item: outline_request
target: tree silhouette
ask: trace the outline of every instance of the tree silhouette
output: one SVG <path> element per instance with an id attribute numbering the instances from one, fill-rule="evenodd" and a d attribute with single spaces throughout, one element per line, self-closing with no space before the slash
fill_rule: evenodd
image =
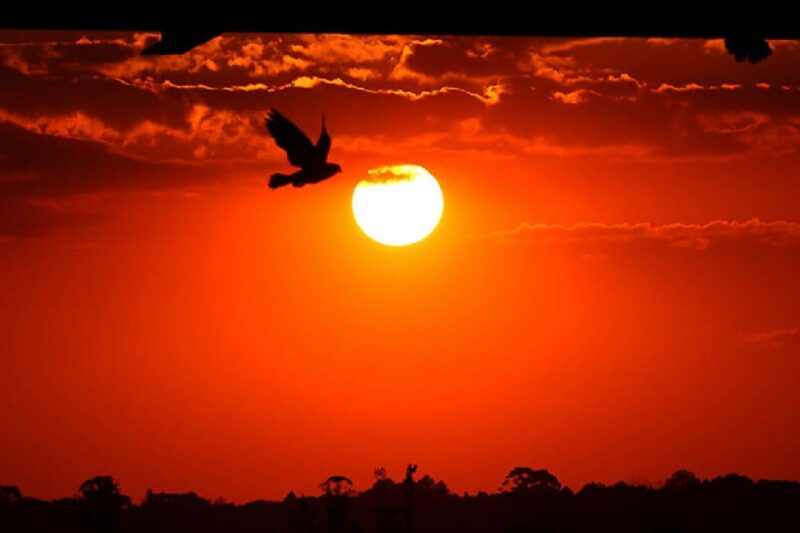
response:
<path id="1" fill-rule="evenodd" d="M 142 505 L 153 508 L 168 508 L 188 510 L 197 509 L 201 509 L 209 506 L 210 502 L 206 499 L 199 496 L 195 492 L 179 493 L 159 493 L 153 492 L 150 488 L 146 492 L 145 498 Z"/>
<path id="2" fill-rule="evenodd" d="M 504 492 L 511 492 L 515 493 L 536 491 L 541 490 L 559 490 L 561 485 L 556 476 L 543 469 L 541 470 L 534 470 L 528 467 L 515 467 L 506 476 L 499 489 Z"/>
<path id="3" fill-rule="evenodd" d="M 436 481 L 430 475 L 425 475 L 415 483 L 416 487 L 419 493 L 439 494 L 446 495 L 449 491 L 447 485 L 442 481 Z"/>
<path id="4" fill-rule="evenodd" d="M 680 469 L 673 473 L 667 480 L 665 486 L 669 488 L 684 488 L 699 485 L 700 481 L 694 473 L 688 470 Z"/>
<path id="5" fill-rule="evenodd" d="M 131 505 L 130 497 L 121 494 L 117 482 L 113 477 L 105 475 L 94 477 L 83 482 L 78 489 L 80 500 L 84 507 L 86 521 L 88 528 L 97 531 L 116 531 L 121 511 Z"/>
<path id="6" fill-rule="evenodd" d="M 334 475 L 329 477 L 322 483 L 319 486 L 322 490 L 325 497 L 325 505 L 329 531 L 336 533 L 348 530 L 348 520 L 347 513 L 349 496 L 355 495 L 352 480 L 346 476 Z"/>
<path id="7" fill-rule="evenodd" d="M 20 501 L 22 497 L 21 492 L 18 487 L 14 486 L 0 486 L 0 507 L 9 507 L 16 504 Z"/>
<path id="8" fill-rule="evenodd" d="M 131 502 L 130 498 L 120 493 L 118 485 L 115 479 L 110 476 L 104 475 L 94 477 L 83 482 L 79 488 L 79 493 L 80 497 L 83 501 L 98 507 L 103 507 L 111 509 L 120 509 L 129 506 Z"/>
<path id="9" fill-rule="evenodd" d="M 352 480 L 345 476 L 335 475 L 329 477 L 322 483 L 319 486 L 325 496 L 350 496 L 354 493 Z"/>

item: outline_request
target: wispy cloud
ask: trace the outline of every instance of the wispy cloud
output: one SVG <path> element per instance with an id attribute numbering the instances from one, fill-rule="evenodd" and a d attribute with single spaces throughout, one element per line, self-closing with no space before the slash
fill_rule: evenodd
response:
<path id="1" fill-rule="evenodd" d="M 785 221 L 764 222 L 758 219 L 752 219 L 745 222 L 717 220 L 704 224 L 694 224 L 678 223 L 656 225 L 646 222 L 629 224 L 582 223 L 571 225 L 524 223 L 513 229 L 494 233 L 493 237 L 502 240 L 509 240 L 535 244 L 564 243 L 622 244 L 640 242 L 648 242 L 668 246 L 702 251 L 724 242 L 745 242 L 764 246 L 779 247 L 796 246 L 800 245 L 800 223 Z"/>
<path id="2" fill-rule="evenodd" d="M 794 327 L 773 329 L 768 331 L 752 333 L 744 335 L 745 340 L 752 343 L 771 347 L 778 348 L 790 345 L 800 345 L 800 325 Z"/>
<path id="3" fill-rule="evenodd" d="M 312 89 L 322 86 L 333 86 L 368 94 L 394 96 L 413 101 L 449 94 L 463 94 L 474 98 L 487 105 L 497 104 L 506 90 L 505 86 L 501 84 L 491 85 L 484 87 L 482 92 L 477 92 L 453 86 L 444 86 L 433 89 L 416 91 L 404 89 L 392 89 L 370 88 L 338 78 L 328 78 L 316 76 L 300 76 L 284 84 L 272 85 L 261 83 L 250 83 L 242 85 L 234 85 L 214 86 L 206 84 L 195 84 L 175 83 L 169 80 L 158 82 L 152 79 L 139 79 L 132 81 L 117 80 L 123 83 L 156 92 L 168 90 L 206 91 L 225 92 L 254 92 L 259 91 L 269 93 L 279 92 L 291 89 Z"/>

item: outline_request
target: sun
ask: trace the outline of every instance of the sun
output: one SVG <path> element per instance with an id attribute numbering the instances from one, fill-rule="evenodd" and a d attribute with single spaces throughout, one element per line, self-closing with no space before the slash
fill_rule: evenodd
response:
<path id="1" fill-rule="evenodd" d="M 378 242 L 390 246 L 406 246 L 417 242 L 428 236 L 437 226 L 443 213 L 444 201 L 441 189 L 433 175 L 421 166 L 407 164 L 382 167 L 368 170 L 369 178 L 358 183 L 353 193 L 352 206 L 356 222 L 366 235 Z"/>

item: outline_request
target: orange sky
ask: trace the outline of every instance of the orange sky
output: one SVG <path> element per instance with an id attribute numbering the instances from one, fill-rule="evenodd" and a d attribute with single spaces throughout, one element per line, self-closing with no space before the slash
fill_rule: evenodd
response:
<path id="1" fill-rule="evenodd" d="M 732 471 L 755 477 L 800 479 L 800 282 L 796 273 L 800 252 L 800 44 L 775 42 L 773 56 L 758 65 L 737 64 L 717 41 L 225 35 L 181 57 L 143 58 L 137 53 L 154 35 L 5 32 L 0 35 L 0 380 L 6 403 L 0 414 L 0 484 L 17 484 L 25 494 L 50 498 L 73 494 L 82 480 L 97 474 L 112 473 L 135 500 L 146 491 L 188 491 L 240 501 L 319 491 L 315 486 L 332 473 L 352 476 L 357 489 L 369 486 L 373 467 L 383 466 L 397 479 L 408 461 L 458 491 L 496 490 L 506 472 L 518 465 L 549 469 L 575 490 L 588 481 L 659 481 L 680 467 L 708 477 Z M 422 165 L 438 178 L 445 195 L 445 217 L 431 237 L 409 248 L 388 248 L 371 241 L 357 228 L 349 205 L 353 189 L 370 168 L 403 162 Z M 315 137 L 324 111 L 333 140 L 331 158 L 345 169 L 333 179 L 305 189 L 268 190 L 267 177 L 290 168 L 262 125 L 268 107 L 275 106 Z"/>

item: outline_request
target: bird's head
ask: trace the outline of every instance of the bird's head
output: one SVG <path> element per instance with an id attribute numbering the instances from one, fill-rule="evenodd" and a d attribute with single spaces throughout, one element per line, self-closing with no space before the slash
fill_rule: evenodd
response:
<path id="1" fill-rule="evenodd" d="M 332 167 L 336 174 L 343 172 L 342 171 L 342 169 L 340 165 L 338 164 L 332 164 Z"/>

